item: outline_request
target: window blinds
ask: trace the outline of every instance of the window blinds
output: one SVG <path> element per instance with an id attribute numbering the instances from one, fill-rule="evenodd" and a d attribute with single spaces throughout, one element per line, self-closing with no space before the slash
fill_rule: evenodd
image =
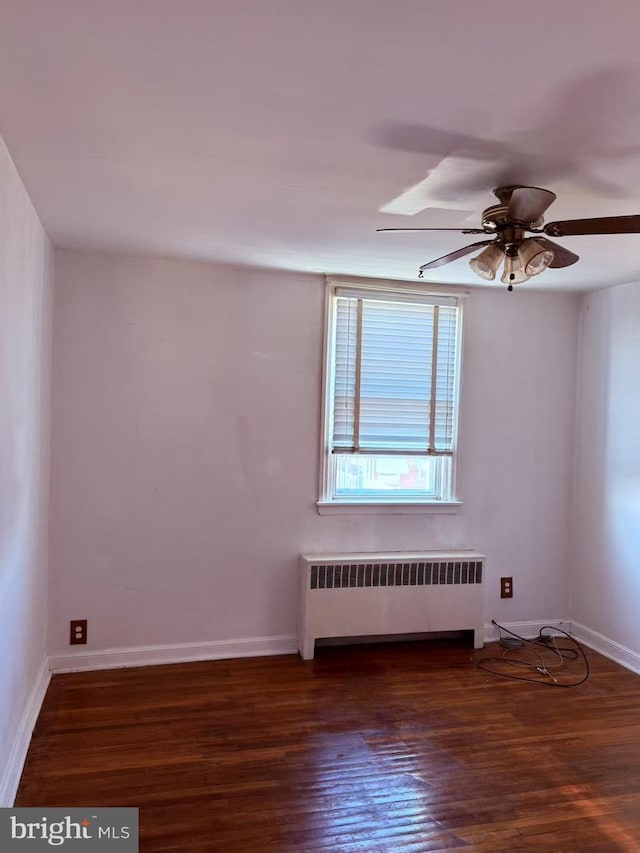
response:
<path id="1" fill-rule="evenodd" d="M 458 310 L 454 299 L 425 298 L 421 301 L 413 301 L 408 297 L 371 294 L 337 293 L 335 308 L 335 341 L 332 452 L 452 454 L 455 406 Z"/>

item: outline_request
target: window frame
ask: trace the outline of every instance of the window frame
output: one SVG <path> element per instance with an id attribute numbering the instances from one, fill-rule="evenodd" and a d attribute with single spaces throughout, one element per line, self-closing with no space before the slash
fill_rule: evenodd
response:
<path id="1" fill-rule="evenodd" d="M 460 471 L 459 456 L 460 435 L 459 431 L 462 373 L 462 350 L 464 331 L 464 298 L 470 294 L 468 290 L 455 286 L 437 288 L 404 282 L 353 279 L 349 277 L 335 278 L 326 276 L 323 348 L 322 401 L 321 416 L 322 420 L 319 477 L 319 497 L 317 507 L 320 514 L 379 514 L 455 513 L 462 505 L 457 489 Z M 455 356 L 457 368 L 455 378 L 453 439 L 451 461 L 451 487 L 449 496 L 445 499 L 419 498 L 383 499 L 379 497 L 350 499 L 333 497 L 333 473 L 331 443 L 333 426 L 334 358 L 336 341 L 335 328 L 335 310 L 337 291 L 342 288 L 361 291 L 365 299 L 368 291 L 391 296 L 452 297 L 457 300 L 457 335 Z"/>

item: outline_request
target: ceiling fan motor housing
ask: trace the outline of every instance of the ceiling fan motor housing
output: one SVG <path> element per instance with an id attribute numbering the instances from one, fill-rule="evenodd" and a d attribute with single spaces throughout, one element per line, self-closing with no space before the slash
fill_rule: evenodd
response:
<path id="1" fill-rule="evenodd" d="M 503 204 L 491 206 L 484 211 L 482 215 L 482 227 L 487 233 L 496 234 L 500 242 L 508 245 L 509 244 L 520 242 L 525 237 L 525 228 L 514 222 L 509 219 L 507 214 L 508 206 Z"/>
<path id="2" fill-rule="evenodd" d="M 489 207 L 484 210 L 482 214 L 482 226 L 485 231 L 492 233 L 498 231 L 499 227 L 507 222 L 507 212 L 508 206 L 505 204 L 497 204 Z"/>

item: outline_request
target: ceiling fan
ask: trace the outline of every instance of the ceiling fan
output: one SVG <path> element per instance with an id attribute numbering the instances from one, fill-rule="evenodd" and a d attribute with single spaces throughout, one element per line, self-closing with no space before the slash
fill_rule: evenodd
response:
<path id="1" fill-rule="evenodd" d="M 421 279 L 424 271 L 442 266 L 474 252 L 479 247 L 486 247 L 469 264 L 474 273 L 486 280 L 494 280 L 500 267 L 504 263 L 501 281 L 508 285 L 508 290 L 549 268 L 567 267 L 579 261 L 580 256 L 547 238 L 581 235 L 640 233 L 640 215 L 632 215 L 556 221 L 544 225 L 543 214 L 557 197 L 552 191 L 536 187 L 512 185 L 496 188 L 494 193 L 500 202 L 483 210 L 480 228 L 380 228 L 379 232 L 406 232 L 453 231 L 464 234 L 480 234 L 493 235 L 493 239 L 478 241 L 422 265 L 418 270 Z M 528 238 L 527 233 L 537 235 Z"/>

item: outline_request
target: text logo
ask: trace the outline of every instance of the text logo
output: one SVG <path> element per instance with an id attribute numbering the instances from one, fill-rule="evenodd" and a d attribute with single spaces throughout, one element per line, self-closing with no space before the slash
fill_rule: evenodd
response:
<path id="1" fill-rule="evenodd" d="M 9 809 L 0 809 L 0 852 L 22 851 L 26 853 L 55 849 L 74 851 L 102 851 L 106 853 L 138 853 L 138 808 L 99 808 L 81 809 L 39 808 Z"/>

